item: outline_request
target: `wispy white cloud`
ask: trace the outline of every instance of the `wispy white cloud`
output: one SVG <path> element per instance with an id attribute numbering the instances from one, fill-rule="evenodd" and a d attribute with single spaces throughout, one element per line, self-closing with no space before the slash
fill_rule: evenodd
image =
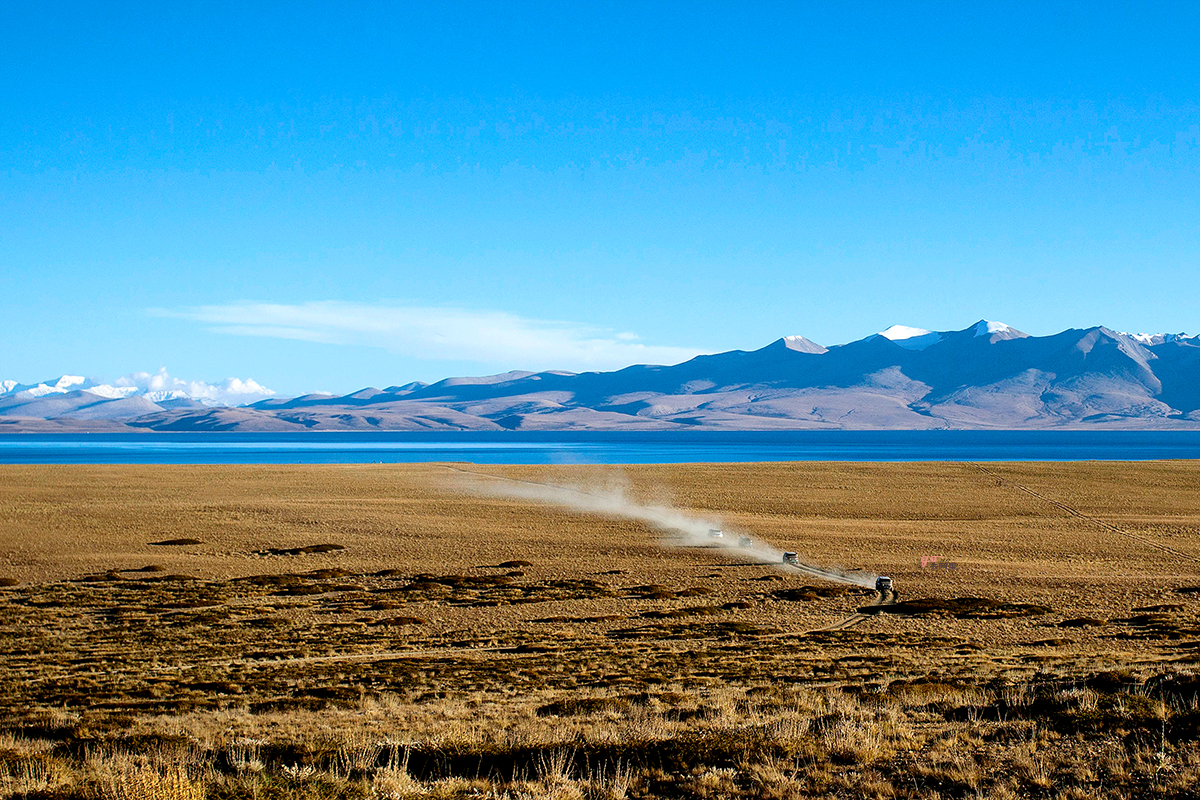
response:
<path id="1" fill-rule="evenodd" d="M 242 303 L 193 307 L 162 313 L 202 322 L 215 331 L 235 335 L 267 337 L 336 344 L 381 347 L 412 358 L 468 361 L 501 368 L 589 370 L 618 368 L 638 363 L 675 364 L 707 351 L 693 348 L 652 345 L 640 342 L 635 334 L 595 328 L 570 322 L 531 319 L 496 311 L 323 301 L 298 304 Z"/>

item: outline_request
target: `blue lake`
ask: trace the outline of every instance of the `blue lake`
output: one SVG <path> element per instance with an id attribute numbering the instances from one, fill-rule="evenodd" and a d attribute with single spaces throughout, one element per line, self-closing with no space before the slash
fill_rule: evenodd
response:
<path id="1" fill-rule="evenodd" d="M 403 463 L 451 461 L 487 464 L 626 464 L 781 461 L 894 461 L 1143 460 L 1200 458 L 1200 431 L 1147 432 L 1033 431 L 845 431 L 749 432 L 676 431 L 647 433 L 621 432 L 554 432 L 278 433 L 12 434 L 0 435 L 0 463 L 47 464 L 230 464 Z"/>

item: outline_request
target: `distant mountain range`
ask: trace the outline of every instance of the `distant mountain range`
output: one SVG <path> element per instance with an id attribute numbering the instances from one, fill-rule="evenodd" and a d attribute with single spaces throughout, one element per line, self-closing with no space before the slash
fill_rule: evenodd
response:
<path id="1" fill-rule="evenodd" d="M 425 430 L 654 430 L 692 428 L 740 430 L 801 429 L 1036 429 L 1057 428 L 1200 429 L 1200 336 L 1119 333 L 1104 327 L 1067 330 L 1051 336 L 1033 337 L 1004 324 L 984 320 L 961 331 L 934 331 L 898 326 L 845 345 L 824 347 L 799 336 L 784 337 L 760 349 L 701 356 L 673 366 L 636 365 L 610 373 L 522 372 L 366 389 L 345 396 L 317 395 L 266 399 L 243 406 L 218 406 L 178 391 L 162 395 L 93 383 L 69 376 L 35 386 L 0 382 L 0 431 L 148 430 L 165 431 Z"/>

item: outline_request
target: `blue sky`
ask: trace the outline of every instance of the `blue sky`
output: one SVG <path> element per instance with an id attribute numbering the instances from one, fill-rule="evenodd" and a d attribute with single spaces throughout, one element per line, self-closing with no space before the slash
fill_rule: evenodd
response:
<path id="1" fill-rule="evenodd" d="M 1098 324 L 1131 331 L 1199 331 L 1200 236 L 1200 4 L 1192 3 L 131 3 L 11 3 L 0 4 L 0 320 L 0 377 L 32 382 L 67 372 L 107 378 L 164 367 L 187 380 L 251 378 L 286 395 L 526 368 L 588 369 L 680 360 L 698 352 L 756 348 L 791 333 L 832 345 L 898 324 L 955 330 L 987 317 L 1039 335 Z"/>

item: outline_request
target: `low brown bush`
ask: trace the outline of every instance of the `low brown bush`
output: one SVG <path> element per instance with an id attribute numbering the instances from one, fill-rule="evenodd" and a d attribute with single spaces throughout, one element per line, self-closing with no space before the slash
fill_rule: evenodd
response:
<path id="1" fill-rule="evenodd" d="M 955 599 L 932 598 L 924 598 L 884 605 L 875 605 L 858 608 L 860 614 L 887 614 L 909 616 L 947 615 L 965 619 L 978 618 L 1006 618 L 1042 615 L 1051 612 L 1049 607 L 1039 605 L 1019 603 L 1009 603 L 986 598 L 974 597 L 953 598 Z"/>
<path id="2" fill-rule="evenodd" d="M 543 705 L 535 709 L 538 717 L 557 716 L 579 716 L 611 711 L 625 711 L 630 707 L 630 703 L 623 699 L 615 697 L 584 697 L 580 698 L 570 698 Z"/>
<path id="3" fill-rule="evenodd" d="M 409 616 L 397 616 L 395 617 L 385 618 L 374 621 L 372 625 L 378 627 L 397 627 L 419 625 L 424 625 L 429 624 L 427 620 L 419 617 Z"/>
<path id="4" fill-rule="evenodd" d="M 334 552 L 345 550 L 346 546 L 340 544 L 330 543 L 323 543 L 290 548 L 268 548 L 257 552 L 258 555 L 293 556 L 308 554 L 318 554 Z"/>

